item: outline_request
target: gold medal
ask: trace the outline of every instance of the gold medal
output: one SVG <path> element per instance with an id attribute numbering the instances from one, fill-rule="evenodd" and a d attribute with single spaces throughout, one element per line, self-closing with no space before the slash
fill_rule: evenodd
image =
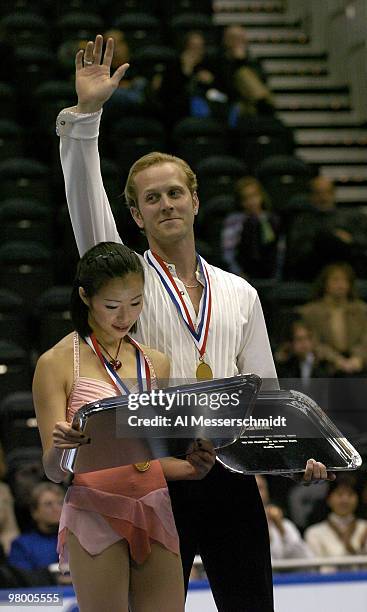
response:
<path id="1" fill-rule="evenodd" d="M 213 378 L 213 373 L 210 366 L 202 360 L 198 365 L 196 371 L 196 379 L 200 381 L 201 380 L 212 380 Z"/>
<path id="2" fill-rule="evenodd" d="M 144 472 L 148 470 L 150 467 L 151 463 L 149 460 L 144 462 L 134 464 L 134 467 L 140 472 Z"/>

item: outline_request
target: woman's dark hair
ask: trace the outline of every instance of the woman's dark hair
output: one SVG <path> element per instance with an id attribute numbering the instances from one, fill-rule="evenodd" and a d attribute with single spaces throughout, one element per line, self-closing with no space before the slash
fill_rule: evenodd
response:
<path id="1" fill-rule="evenodd" d="M 358 295 L 355 284 L 356 278 L 354 270 L 348 263 L 342 262 L 335 262 L 324 267 L 315 281 L 313 293 L 314 298 L 321 298 L 325 296 L 327 283 L 331 275 L 336 271 L 342 271 L 349 283 L 348 300 L 356 299 Z"/>
<path id="2" fill-rule="evenodd" d="M 87 297 L 90 298 L 97 294 L 102 287 L 113 278 L 122 278 L 130 273 L 135 273 L 140 275 L 144 282 L 144 273 L 143 268 L 138 256 L 134 252 L 124 245 L 112 242 L 101 242 L 87 251 L 80 260 L 78 264 L 72 292 L 70 310 L 74 329 L 83 337 L 89 335 L 92 331 L 88 323 L 88 317 L 89 311 L 87 306 L 80 297 L 79 292 L 79 287 L 82 287 Z M 132 333 L 136 331 L 136 323 L 131 329 Z"/>

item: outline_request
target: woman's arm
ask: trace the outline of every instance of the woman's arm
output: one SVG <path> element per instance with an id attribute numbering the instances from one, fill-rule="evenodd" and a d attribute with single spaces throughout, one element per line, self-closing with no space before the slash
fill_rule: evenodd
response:
<path id="1" fill-rule="evenodd" d="M 69 448 L 74 448 L 88 441 L 85 435 L 73 429 L 66 421 L 66 407 L 67 403 L 66 386 L 66 377 L 64 377 L 62 360 L 55 357 L 55 349 L 52 349 L 40 357 L 37 363 L 33 381 L 33 397 L 39 431 L 41 437 L 43 452 L 43 465 L 47 477 L 54 482 L 61 482 L 67 473 L 60 466 L 63 450 Z"/>
<path id="2" fill-rule="evenodd" d="M 215 461 L 215 452 L 211 442 L 202 440 L 194 443 L 191 451 L 186 457 L 186 459 L 180 459 L 173 457 L 168 457 L 160 459 L 160 461 L 166 480 L 198 480 L 204 478 L 213 466 Z M 150 355 L 158 380 L 158 386 L 161 388 L 168 386 L 170 374 L 170 363 L 167 356 L 157 351 L 151 351 Z"/>

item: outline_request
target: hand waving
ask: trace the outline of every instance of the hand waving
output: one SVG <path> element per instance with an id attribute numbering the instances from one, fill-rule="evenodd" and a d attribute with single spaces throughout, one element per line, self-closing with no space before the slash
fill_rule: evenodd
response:
<path id="1" fill-rule="evenodd" d="M 84 113 L 94 112 L 100 110 L 105 102 L 108 100 L 117 88 L 120 82 L 129 66 L 129 64 L 124 64 L 118 67 L 111 77 L 110 71 L 114 48 L 114 42 L 112 38 L 108 38 L 105 50 L 102 58 L 103 36 L 98 34 L 94 42 L 89 41 L 86 46 L 85 51 L 79 50 L 76 56 L 76 90 L 78 98 L 77 112 Z"/>

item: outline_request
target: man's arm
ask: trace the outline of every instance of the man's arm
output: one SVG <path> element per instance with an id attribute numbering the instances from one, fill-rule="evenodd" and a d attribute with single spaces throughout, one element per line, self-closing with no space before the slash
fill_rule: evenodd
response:
<path id="1" fill-rule="evenodd" d="M 61 138 L 60 147 L 61 162 L 64 175 L 66 193 L 69 210 L 75 236 L 80 255 L 97 243 L 103 241 L 121 242 L 102 181 L 98 148 L 98 139 L 99 125 L 103 104 L 115 91 L 128 66 L 127 63 L 119 67 L 111 78 L 110 69 L 113 53 L 113 39 L 108 40 L 105 52 L 102 59 L 102 48 L 103 38 L 99 34 L 94 43 L 89 41 L 84 52 L 79 50 L 76 57 L 76 89 L 78 96 L 78 106 L 63 110 L 57 119 L 57 131 Z"/>
<path id="2" fill-rule="evenodd" d="M 262 390 L 270 390 L 279 388 L 275 367 L 265 322 L 260 301 L 257 293 L 253 303 L 249 308 L 249 314 L 248 321 L 243 333 L 243 340 L 241 349 L 237 360 L 238 368 L 241 373 L 253 373 L 258 375 L 263 379 Z"/>

